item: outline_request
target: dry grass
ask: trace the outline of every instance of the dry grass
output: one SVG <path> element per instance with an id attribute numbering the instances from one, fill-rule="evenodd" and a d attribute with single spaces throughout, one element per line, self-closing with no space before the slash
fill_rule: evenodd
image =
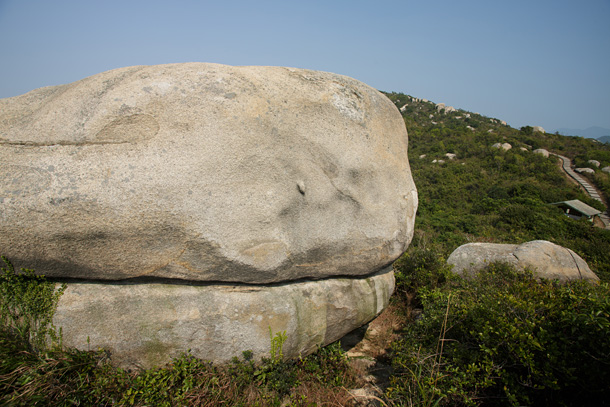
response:
<path id="1" fill-rule="evenodd" d="M 303 383 L 296 388 L 294 393 L 290 398 L 290 406 L 319 406 L 340 407 L 353 405 L 354 397 L 350 394 L 348 390 L 343 387 L 329 388 L 320 383 L 310 382 Z"/>
<path id="2" fill-rule="evenodd" d="M 350 352 L 350 354 L 362 354 L 368 357 L 376 359 L 386 354 L 392 342 L 399 337 L 399 332 L 401 328 L 405 326 L 406 322 L 411 319 L 412 310 L 400 304 L 391 303 L 377 318 L 370 322 L 369 326 L 362 341 L 355 346 Z"/>

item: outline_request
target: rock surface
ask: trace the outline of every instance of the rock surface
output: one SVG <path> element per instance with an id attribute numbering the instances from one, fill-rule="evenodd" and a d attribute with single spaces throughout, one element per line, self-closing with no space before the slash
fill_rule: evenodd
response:
<path id="1" fill-rule="evenodd" d="M 54 322 L 63 329 L 64 344 L 82 349 L 106 348 L 120 366 L 159 366 L 188 349 L 197 357 L 222 363 L 250 348 L 258 358 L 269 354 L 269 330 L 288 333 L 283 355 L 296 358 L 336 339 L 374 318 L 385 307 L 394 288 L 393 272 L 386 267 L 405 251 L 412 237 L 418 197 L 408 165 L 406 128 L 398 109 L 380 92 L 350 78 L 328 73 L 277 67 L 234 67 L 212 64 L 190 63 L 124 68 L 106 72 L 66 85 L 41 89 L 0 101 L 0 249 L 19 267 L 29 267 L 52 278 L 68 278 L 68 288 L 60 301 Z"/>
<path id="2" fill-rule="evenodd" d="M 82 349 L 96 349 L 100 347 L 110 351 L 113 362 L 124 367 L 149 367 L 162 365 L 190 349 L 193 356 L 216 362 L 229 362 L 234 355 L 240 357 L 243 350 L 252 350 L 256 357 L 269 356 L 270 346 L 270 328 L 274 335 L 285 330 L 287 338 L 282 351 L 287 358 L 310 354 L 320 346 L 334 342 L 356 328 L 368 322 L 385 308 L 394 289 L 394 274 L 390 268 L 366 279 L 332 279 L 266 286 L 196 285 L 155 283 L 147 284 L 105 284 L 71 283 L 62 297 L 54 319 L 55 326 L 63 326 L 63 341 L 65 345 Z"/>
<path id="3" fill-rule="evenodd" d="M 378 91 L 347 77 L 327 73 L 276 67 L 234 67 L 212 64 L 190 63 L 122 68 L 106 72 L 66 85 L 39 89 L 17 97 L 0 100 L 0 207 L 0 246 L 16 265 L 33 268 L 53 277 L 117 280 L 142 277 L 173 278 L 192 281 L 267 283 L 342 275 L 367 275 L 387 266 L 406 249 L 412 236 L 417 195 L 408 164 L 406 128 L 397 108 Z"/>
<path id="4" fill-rule="evenodd" d="M 539 126 L 533 126 L 533 131 L 535 132 L 546 133 L 546 132 L 543 127 Z"/>
<path id="5" fill-rule="evenodd" d="M 508 244 L 472 243 L 462 245 L 452 252 L 446 262 L 454 266 L 453 271 L 460 275 L 471 276 L 482 269 L 491 262 L 504 262 L 512 265 L 519 269 L 527 268 L 533 271 L 537 277 L 564 282 L 571 280 L 586 280 L 597 283 L 599 279 L 593 272 L 582 258 L 571 250 L 547 241 L 538 240 L 524 243 L 520 245 Z"/>
<path id="6" fill-rule="evenodd" d="M 537 149 L 533 151 L 533 153 L 542 155 L 543 156 L 546 158 L 550 157 L 549 156 L 549 154 L 548 150 L 544 149 Z"/>
<path id="7" fill-rule="evenodd" d="M 594 174 L 595 172 L 595 170 L 591 168 L 586 168 L 586 167 L 584 168 L 575 168 L 575 171 L 579 173 Z"/>

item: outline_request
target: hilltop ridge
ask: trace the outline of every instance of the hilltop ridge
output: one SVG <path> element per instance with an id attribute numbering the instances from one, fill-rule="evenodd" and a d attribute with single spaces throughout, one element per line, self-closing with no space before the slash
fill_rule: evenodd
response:
<path id="1" fill-rule="evenodd" d="M 563 135 L 581 136 L 581 137 L 597 139 L 603 142 L 601 139 L 604 138 L 606 141 L 610 140 L 610 129 L 603 128 L 598 126 L 593 126 L 586 129 L 579 129 L 561 128 L 557 129 L 557 132 Z"/>
<path id="2" fill-rule="evenodd" d="M 500 118 L 489 117 L 476 112 L 472 112 L 451 106 L 397 92 L 383 92 L 394 103 L 401 112 L 405 121 L 410 137 L 423 132 L 427 132 L 436 139 L 438 135 L 446 133 L 450 128 L 455 136 L 456 131 L 461 132 L 467 130 L 480 139 L 485 132 L 490 140 L 494 140 L 492 144 L 500 141 L 505 142 L 513 142 L 519 146 L 534 150 L 539 148 L 556 149 L 558 153 L 562 153 L 572 158 L 584 157 L 586 151 L 591 151 L 600 147 L 597 139 L 546 132 L 544 128 L 535 125 L 524 126 L 519 129 L 513 128 Z M 580 166 L 580 162 L 575 163 Z"/>
<path id="3" fill-rule="evenodd" d="M 426 114 L 429 121 L 427 124 L 431 125 L 446 124 L 449 119 L 463 120 L 466 124 L 476 128 L 470 123 L 475 123 L 484 127 L 488 130 L 493 128 L 498 124 L 511 128 L 504 120 L 483 115 L 477 112 L 472 112 L 452 106 L 448 106 L 442 102 L 436 102 L 426 99 L 395 92 L 382 92 L 392 100 L 402 113 L 413 116 L 419 125 L 426 125 Z M 580 129 L 560 128 L 555 131 L 546 131 L 543 127 L 532 124 L 524 127 L 532 127 L 533 130 L 541 133 L 553 133 L 557 135 L 580 137 L 591 139 L 596 139 L 602 142 L 609 142 L 610 138 L 610 129 L 597 126 L 588 127 L 587 129 Z"/>

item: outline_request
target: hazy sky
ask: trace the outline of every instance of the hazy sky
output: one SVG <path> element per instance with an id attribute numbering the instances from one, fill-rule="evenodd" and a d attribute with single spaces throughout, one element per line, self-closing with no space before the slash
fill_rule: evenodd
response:
<path id="1" fill-rule="evenodd" d="M 103 71 L 126 66 L 198 61 L 237 65 L 278 65 L 328 71 L 353 77 L 381 90 L 402 92 L 504 120 L 514 127 L 539 125 L 550 131 L 560 128 L 610 127 L 610 0 L 480 0 L 335 1 L 331 0 L 284 1 L 89 0 L 0 0 L 0 98 L 14 96 L 39 87 L 68 83 Z"/>

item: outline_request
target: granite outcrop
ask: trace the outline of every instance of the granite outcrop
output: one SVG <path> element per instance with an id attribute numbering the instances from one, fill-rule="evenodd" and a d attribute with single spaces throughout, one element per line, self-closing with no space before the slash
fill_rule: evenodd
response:
<path id="1" fill-rule="evenodd" d="M 329 317 L 324 325 L 315 318 L 302 318 L 295 332 L 309 332 L 316 327 L 315 341 L 301 347 L 298 333 L 287 343 L 288 357 L 306 352 L 371 319 L 384 307 L 393 289 L 392 271 L 384 271 L 410 245 L 418 199 L 408 163 L 406 129 L 398 109 L 380 92 L 353 79 L 330 73 L 278 67 L 237 67 L 200 63 L 126 67 L 101 73 L 70 84 L 39 89 L 17 97 L 0 100 L 0 249 L 19 267 L 33 268 L 49 277 L 70 282 L 55 316 L 68 346 L 107 347 L 120 359 L 132 362 L 157 359 L 138 356 L 146 346 L 125 351 L 121 343 L 147 331 L 155 334 L 160 343 L 148 349 L 178 349 L 187 346 L 176 337 L 207 338 L 226 324 L 256 320 L 262 328 L 282 331 L 295 322 L 296 314 L 281 314 L 270 301 L 286 301 L 300 311 L 312 285 L 317 287 L 316 301 Z M 220 353 L 202 349 L 196 356 L 223 359 L 246 348 L 261 349 L 269 345 L 267 336 L 264 343 L 230 342 Z M 112 316 L 95 303 L 115 304 L 112 327 L 90 335 L 91 344 L 84 343 L 85 331 L 95 327 L 84 322 Z M 176 333 L 170 326 L 184 325 L 184 312 L 201 322 L 192 331 Z M 215 300 L 224 292 L 237 307 L 214 319 L 225 300 Z M 359 317 L 343 318 L 329 310 L 345 305 Z M 345 293 L 342 297 L 322 294 L 326 289 Z M 136 329 L 136 318 L 147 328 Z M 187 297 L 190 305 L 175 302 Z"/>

